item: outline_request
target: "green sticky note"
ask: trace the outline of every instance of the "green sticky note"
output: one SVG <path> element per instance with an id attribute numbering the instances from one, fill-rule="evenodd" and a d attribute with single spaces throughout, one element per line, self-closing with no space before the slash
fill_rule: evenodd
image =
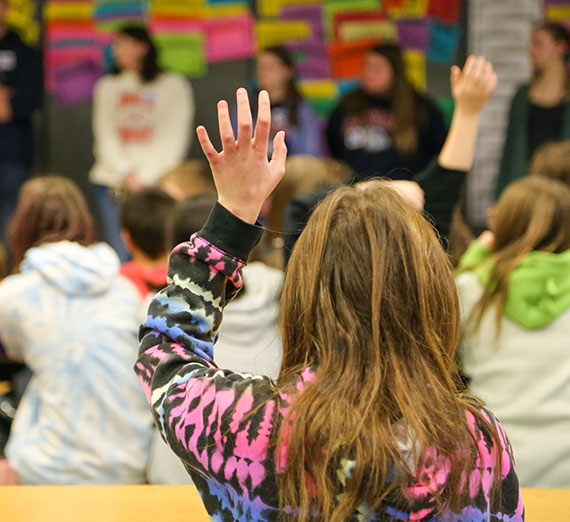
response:
<path id="1" fill-rule="evenodd" d="M 436 98 L 436 102 L 444 117 L 445 122 L 448 128 L 450 127 L 451 121 L 455 107 L 455 103 L 453 97 L 440 97 Z"/>
<path id="2" fill-rule="evenodd" d="M 204 36 L 199 33 L 171 33 L 155 35 L 155 41 L 158 47 L 160 65 L 166 70 L 177 72 L 192 77 L 203 77 L 207 72 L 207 65 L 205 57 L 205 53 Z"/>

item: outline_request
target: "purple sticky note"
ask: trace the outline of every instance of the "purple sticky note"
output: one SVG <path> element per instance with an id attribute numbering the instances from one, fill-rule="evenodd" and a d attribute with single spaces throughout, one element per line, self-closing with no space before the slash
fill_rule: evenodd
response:
<path id="1" fill-rule="evenodd" d="M 71 106 L 91 99 L 93 94 L 94 87 L 101 73 L 99 64 L 92 60 L 87 59 L 82 61 L 77 62 L 60 66 L 54 71 L 55 85 L 55 94 L 58 101 L 62 106 Z"/>
<path id="2" fill-rule="evenodd" d="M 280 18 L 284 20 L 301 20 L 307 23 L 311 28 L 311 35 L 313 40 L 323 40 L 324 35 L 322 5 L 290 5 L 283 7 Z"/>
<path id="3" fill-rule="evenodd" d="M 398 38 L 400 46 L 405 49 L 417 49 L 425 51 L 429 48 L 430 37 L 428 24 L 426 20 L 398 20 L 397 23 Z"/>

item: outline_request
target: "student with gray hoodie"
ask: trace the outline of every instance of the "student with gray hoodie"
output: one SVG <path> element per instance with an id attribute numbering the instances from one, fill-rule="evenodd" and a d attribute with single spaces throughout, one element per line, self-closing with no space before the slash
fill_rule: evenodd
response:
<path id="1" fill-rule="evenodd" d="M 35 178 L 23 186 L 16 211 L 9 229 L 10 246 L 14 257 L 14 273 L 0 283 L 0 347 L 10 359 L 27 363 L 33 374 L 16 413 L 6 450 L 7 460 L 0 460 L 0 484 L 130 484 L 145 482 L 144 470 L 152 435 L 152 420 L 144 396 L 131 369 L 137 350 L 137 326 L 140 297 L 135 287 L 119 274 L 119 257 L 109 245 L 95 242 L 93 221 L 84 198 L 76 185 L 65 178 L 52 176 Z"/>
<path id="2" fill-rule="evenodd" d="M 470 246 L 460 261 L 457 285 L 460 299 L 463 333 L 460 351 L 464 374 L 470 379 L 469 390 L 483 399 L 508 431 L 516 460 L 518 475 L 522 487 L 570 488 L 570 188 L 555 180 L 532 176 L 508 185 L 493 213 L 491 228 Z"/>

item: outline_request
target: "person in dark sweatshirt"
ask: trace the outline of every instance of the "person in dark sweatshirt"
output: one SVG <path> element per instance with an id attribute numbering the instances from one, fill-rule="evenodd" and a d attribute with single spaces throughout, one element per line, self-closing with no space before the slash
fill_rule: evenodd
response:
<path id="1" fill-rule="evenodd" d="M 33 138 L 32 115 L 41 103 L 43 89 L 42 82 L 41 60 L 37 52 L 32 48 L 22 42 L 18 34 L 8 29 L 6 21 L 9 0 L 0 0 L 0 239 L 4 237 L 6 226 L 15 207 L 18 194 L 22 185 L 28 179 L 33 159 Z"/>
<path id="2" fill-rule="evenodd" d="M 472 164 L 481 110 L 495 88 L 497 79 L 491 63 L 481 57 L 469 56 L 462 71 L 455 65 L 451 71 L 451 89 L 456 104 L 451 126 L 444 145 L 439 155 L 421 172 L 415 177 L 416 181 L 402 180 L 393 181 L 395 188 L 403 192 L 403 196 L 417 206 L 417 190 L 423 191 L 425 200 L 423 207 L 424 214 L 432 223 L 442 239 L 442 244 L 446 245 L 446 238 L 449 233 L 454 206 L 458 199 L 467 174 Z M 285 210 L 283 232 L 285 265 L 287 264 L 292 248 L 303 230 L 314 208 L 330 190 L 324 189 L 293 199 Z"/>
<path id="3" fill-rule="evenodd" d="M 373 47 L 366 55 L 362 75 L 362 86 L 345 96 L 330 116 L 326 131 L 327 143 L 332 156 L 349 164 L 361 179 L 378 176 L 394 179 L 414 179 L 414 174 L 422 171 L 439 152 L 445 139 L 446 129 L 442 114 L 431 100 L 416 91 L 406 76 L 404 59 L 400 48 L 390 43 Z"/>

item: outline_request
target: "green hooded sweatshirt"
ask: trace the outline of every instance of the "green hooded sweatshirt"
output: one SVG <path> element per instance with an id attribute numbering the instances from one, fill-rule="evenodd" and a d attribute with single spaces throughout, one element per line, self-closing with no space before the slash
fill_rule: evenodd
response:
<path id="1" fill-rule="evenodd" d="M 504 311 L 505 315 L 512 321 L 529 330 L 537 330 L 545 327 L 555 320 L 570 308 L 570 250 L 558 254 L 539 251 L 534 251 L 526 255 L 519 266 L 513 270 L 510 277 Z M 493 263 L 490 257 L 491 251 L 475 240 L 462 257 L 458 267 L 458 271 L 473 270 L 482 286 L 487 287 Z"/>

